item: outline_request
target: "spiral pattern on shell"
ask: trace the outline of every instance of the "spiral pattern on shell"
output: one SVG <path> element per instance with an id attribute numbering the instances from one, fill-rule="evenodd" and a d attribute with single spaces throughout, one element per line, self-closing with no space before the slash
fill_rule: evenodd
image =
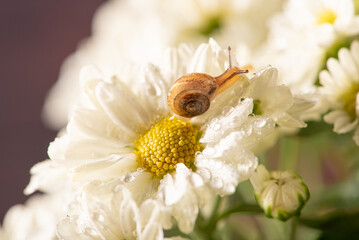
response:
<path id="1" fill-rule="evenodd" d="M 191 73 L 181 77 L 173 84 L 168 96 L 168 103 L 172 110 L 179 116 L 191 118 L 204 113 L 209 109 L 211 100 L 213 99 L 217 92 L 218 88 L 218 84 L 216 80 L 211 76 L 207 74 L 201 73 Z"/>

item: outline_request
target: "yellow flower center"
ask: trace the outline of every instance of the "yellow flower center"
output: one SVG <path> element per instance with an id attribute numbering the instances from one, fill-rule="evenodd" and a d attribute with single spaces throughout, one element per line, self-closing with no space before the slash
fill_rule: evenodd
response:
<path id="1" fill-rule="evenodd" d="M 163 119 L 159 122 L 151 126 L 149 130 L 140 136 L 139 140 L 135 141 L 136 149 L 135 151 L 139 165 L 145 168 L 156 176 L 161 177 L 167 173 L 174 171 L 177 163 L 183 163 L 189 168 L 194 169 L 194 165 L 195 153 L 200 150 L 200 145 L 198 138 L 199 131 L 188 122 L 179 119 L 173 116 L 170 116 Z"/>
<path id="2" fill-rule="evenodd" d="M 319 14 L 317 16 L 317 24 L 320 25 L 325 23 L 334 24 L 335 21 L 337 17 L 336 13 L 334 12 L 330 9 L 326 9 L 319 12 Z"/>
<path id="3" fill-rule="evenodd" d="M 359 91 L 359 84 L 352 84 L 345 92 L 338 97 L 338 101 L 342 103 L 344 109 L 354 121 L 355 117 L 356 119 L 356 101 L 357 95 Z"/>

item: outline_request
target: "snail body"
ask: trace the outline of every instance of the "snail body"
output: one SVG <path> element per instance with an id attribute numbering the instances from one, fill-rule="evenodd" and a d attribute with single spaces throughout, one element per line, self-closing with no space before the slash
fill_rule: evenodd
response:
<path id="1" fill-rule="evenodd" d="M 212 100 L 219 94 L 235 83 L 239 78 L 239 74 L 248 72 L 248 70 L 242 70 L 236 67 L 231 67 L 230 48 L 229 49 L 229 68 L 225 72 L 218 76 L 214 77 L 204 73 L 191 73 L 184 75 L 175 81 L 170 89 L 167 100 L 170 107 L 177 115 L 184 117 L 191 118 L 203 114 L 209 109 L 211 100 Z"/>

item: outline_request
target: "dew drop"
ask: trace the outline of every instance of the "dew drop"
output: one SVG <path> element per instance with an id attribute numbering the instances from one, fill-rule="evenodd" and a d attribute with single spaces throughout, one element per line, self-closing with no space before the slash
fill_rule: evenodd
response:
<path id="1" fill-rule="evenodd" d="M 126 174 L 124 177 L 123 181 L 127 183 L 132 182 L 133 181 L 135 177 L 131 174 Z"/>
<path id="2" fill-rule="evenodd" d="M 256 127 L 261 128 L 262 128 L 266 125 L 266 121 L 262 120 L 256 120 L 258 121 L 254 121 L 256 122 L 254 123 Z"/>

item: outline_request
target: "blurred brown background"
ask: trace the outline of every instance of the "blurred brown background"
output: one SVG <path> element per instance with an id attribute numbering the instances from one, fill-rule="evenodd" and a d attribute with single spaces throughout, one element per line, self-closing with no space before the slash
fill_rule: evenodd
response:
<path id="1" fill-rule="evenodd" d="M 105 0 L 63 0 L 59 1 L 49 0 L 1 0 L 0 5 L 0 133 L 0 219 L 1 223 L 8 208 L 15 204 L 22 203 L 27 199 L 22 193 L 30 178 L 29 171 L 32 165 L 47 158 L 47 145 L 56 137 L 56 132 L 46 128 L 41 119 L 41 110 L 46 93 L 56 80 L 62 62 L 69 54 L 75 50 L 78 42 L 83 38 L 90 35 L 92 17 L 96 9 Z"/>

